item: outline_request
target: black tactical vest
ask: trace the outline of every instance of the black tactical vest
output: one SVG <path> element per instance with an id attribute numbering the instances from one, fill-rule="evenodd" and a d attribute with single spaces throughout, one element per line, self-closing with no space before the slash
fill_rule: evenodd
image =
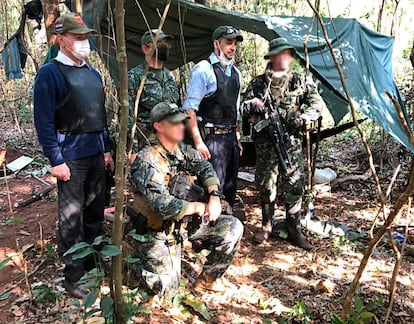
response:
<path id="1" fill-rule="evenodd" d="M 63 133 L 68 133 L 77 134 L 103 131 L 106 127 L 106 114 L 104 102 L 104 92 L 102 82 L 95 72 L 86 65 L 79 67 L 67 66 L 55 60 L 51 61 L 57 65 L 59 69 L 62 73 L 66 81 L 69 91 L 65 98 L 57 104 L 55 122 L 56 129 Z"/>
<path id="2" fill-rule="evenodd" d="M 217 91 L 212 95 L 203 99 L 200 104 L 199 108 L 198 115 L 202 117 L 204 122 L 212 123 L 217 127 L 235 127 L 237 120 L 237 101 L 240 89 L 239 77 L 234 66 L 232 69 L 231 77 L 228 77 L 220 66 L 219 62 L 213 65 L 213 68 L 217 82 Z"/>

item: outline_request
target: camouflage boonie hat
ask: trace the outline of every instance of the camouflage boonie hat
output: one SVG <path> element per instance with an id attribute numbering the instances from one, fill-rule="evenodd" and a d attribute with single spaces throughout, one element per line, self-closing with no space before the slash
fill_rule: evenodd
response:
<path id="1" fill-rule="evenodd" d="M 173 123 L 178 123 L 190 118 L 190 116 L 186 114 L 175 104 L 165 102 L 161 102 L 153 107 L 150 114 L 150 120 L 151 124 L 162 121 L 163 120 L 167 120 Z"/>
<path id="2" fill-rule="evenodd" d="M 56 19 L 55 24 L 55 34 L 64 34 L 68 33 L 77 34 L 84 34 L 94 32 L 96 32 L 96 30 L 87 27 L 83 20 L 79 14 L 71 13 L 66 13 L 66 14 Z"/>
<path id="3" fill-rule="evenodd" d="M 152 29 L 152 30 L 145 32 L 141 39 L 141 45 L 145 45 L 148 44 L 153 41 L 154 37 L 155 38 L 158 31 L 158 29 Z M 161 29 L 158 39 L 158 41 L 161 41 L 163 39 L 172 40 L 174 37 L 165 33 Z"/>
<path id="4" fill-rule="evenodd" d="M 265 59 L 267 59 L 271 56 L 279 54 L 281 52 L 286 49 L 290 49 L 292 53 L 292 54 L 296 54 L 296 51 L 294 47 L 288 43 L 288 41 L 284 38 L 276 38 L 269 42 L 269 53 L 264 56 Z"/>

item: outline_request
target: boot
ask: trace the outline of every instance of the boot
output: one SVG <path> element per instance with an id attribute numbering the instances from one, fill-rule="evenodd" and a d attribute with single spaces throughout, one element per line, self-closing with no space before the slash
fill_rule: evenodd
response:
<path id="1" fill-rule="evenodd" d="M 305 238 L 301 231 L 300 224 L 300 219 L 301 213 L 300 211 L 295 214 L 292 215 L 287 212 L 286 215 L 286 227 L 288 234 L 287 241 L 296 246 L 301 248 L 305 250 L 311 250 L 313 247 Z"/>
<path id="2" fill-rule="evenodd" d="M 271 203 L 265 204 L 263 202 L 262 207 L 262 232 L 260 232 L 257 236 L 256 234 L 255 240 L 257 243 L 261 243 L 268 240 L 270 235 L 272 231 L 272 221 L 274 214 L 275 207 L 275 203 Z"/>

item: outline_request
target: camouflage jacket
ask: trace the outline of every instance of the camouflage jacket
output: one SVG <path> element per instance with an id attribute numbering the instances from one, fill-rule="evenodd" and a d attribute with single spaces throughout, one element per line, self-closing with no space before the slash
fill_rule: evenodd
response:
<path id="1" fill-rule="evenodd" d="M 155 105 L 164 101 L 179 105 L 180 101 L 180 97 L 177 83 L 171 73 L 167 68 L 163 67 L 162 69 L 157 69 L 149 68 L 146 78 L 142 94 L 141 95 L 138 107 L 138 122 L 149 124 L 149 118 L 150 112 Z M 129 116 L 128 139 L 130 137 L 133 121 L 135 102 L 138 89 L 145 69 L 146 63 L 137 66 L 128 71 L 128 77 L 129 109 Z M 134 147 L 137 148 L 138 135 L 136 132 L 134 142 Z"/>
<path id="2" fill-rule="evenodd" d="M 150 209 L 159 217 L 165 220 L 179 220 L 187 214 L 188 202 L 177 198 L 170 194 L 168 184 L 170 179 L 175 176 L 178 172 L 185 171 L 195 176 L 207 187 L 211 185 L 219 185 L 219 181 L 211 164 L 201 157 L 199 153 L 190 147 L 183 144 L 173 153 L 168 152 L 158 141 L 155 145 L 146 147 L 140 151 L 134 163 L 131 168 L 131 177 L 133 192 L 137 195 L 143 197 L 146 201 Z"/>
<path id="3" fill-rule="evenodd" d="M 306 78 L 292 71 L 289 76 L 289 82 L 286 89 L 280 98 L 273 98 L 275 102 L 279 102 L 279 113 L 286 129 L 291 134 L 296 135 L 299 131 L 297 124 L 295 121 L 303 115 L 307 113 L 315 118 L 316 113 L 316 120 L 320 115 L 325 106 L 325 104 L 318 91 L 317 86 L 311 77 Z M 244 103 L 249 100 L 256 98 L 263 100 L 268 88 L 268 83 L 264 74 L 261 74 L 253 79 L 246 90 L 243 94 L 242 99 Z M 243 114 L 246 116 L 252 115 L 249 109 L 249 105 L 243 104 Z"/>

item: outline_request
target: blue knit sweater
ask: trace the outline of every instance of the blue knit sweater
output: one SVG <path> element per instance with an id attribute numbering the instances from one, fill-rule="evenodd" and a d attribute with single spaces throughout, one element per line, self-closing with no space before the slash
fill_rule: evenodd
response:
<path id="1" fill-rule="evenodd" d="M 52 63 L 48 63 L 40 69 L 35 79 L 33 99 L 34 105 L 34 121 L 38 136 L 39 141 L 43 148 L 44 153 L 49 160 L 52 167 L 70 161 L 88 157 L 101 153 L 110 152 L 111 146 L 108 131 L 79 134 L 62 134 L 57 131 L 55 127 L 55 113 L 57 104 L 63 100 L 69 91 L 66 81 L 63 75 L 56 64 Z M 93 69 L 97 74 L 100 77 L 99 73 Z"/>

